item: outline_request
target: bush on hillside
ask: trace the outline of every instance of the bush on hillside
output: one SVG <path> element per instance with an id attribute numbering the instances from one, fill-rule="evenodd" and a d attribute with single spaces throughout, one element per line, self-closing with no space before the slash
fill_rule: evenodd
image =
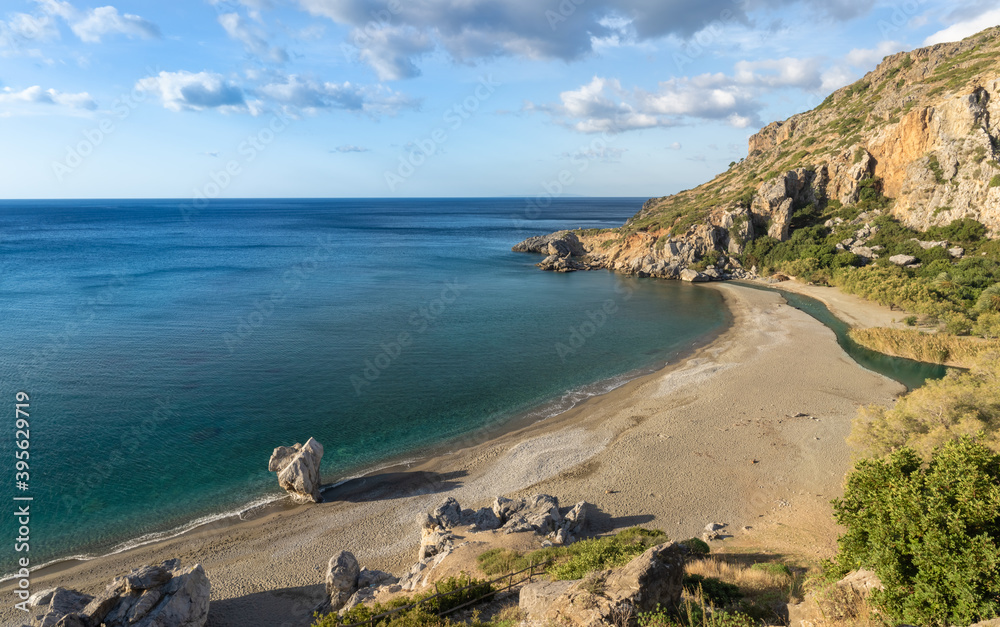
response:
<path id="1" fill-rule="evenodd" d="M 872 602 L 894 620 L 916 625 L 967 625 L 1000 614 L 1000 455 L 968 437 L 950 441 L 933 452 L 926 466 L 916 451 L 906 447 L 882 459 L 861 460 L 849 476 L 843 498 L 834 500 L 835 519 L 848 530 L 838 541 L 840 551 L 835 561 L 827 565 L 830 576 L 839 576 L 858 567 L 875 571 L 885 588 L 872 594 Z"/>

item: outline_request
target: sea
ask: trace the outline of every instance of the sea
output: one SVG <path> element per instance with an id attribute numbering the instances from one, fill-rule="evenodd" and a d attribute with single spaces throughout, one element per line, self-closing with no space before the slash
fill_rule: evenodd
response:
<path id="1" fill-rule="evenodd" d="M 451 199 L 220 199 L 200 206 L 177 200 L 0 201 L 0 398 L 5 422 L 0 439 L 0 500 L 30 508 L 30 565 L 75 557 L 93 557 L 178 533 L 194 525 L 246 512 L 285 497 L 267 466 L 273 448 L 315 438 L 324 445 L 323 481 L 331 484 L 392 464 L 459 447 L 515 424 L 545 419 L 682 357 L 726 328 L 731 319 L 718 292 L 679 282 L 625 277 L 602 271 L 556 274 L 537 270 L 538 255 L 510 252 L 524 238 L 561 229 L 616 227 L 641 208 L 642 198 L 559 198 L 540 207 L 536 200 L 519 198 Z M 19 528 L 9 514 L 0 517 L 0 575 L 17 571 L 13 542 Z"/>

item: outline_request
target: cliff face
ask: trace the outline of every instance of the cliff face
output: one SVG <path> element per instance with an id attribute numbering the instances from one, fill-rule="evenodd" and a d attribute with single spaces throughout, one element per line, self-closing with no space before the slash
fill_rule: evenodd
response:
<path id="1" fill-rule="evenodd" d="M 834 200 L 846 205 L 857 202 L 863 187 L 875 187 L 892 200 L 891 214 L 906 225 L 920 231 L 961 218 L 973 218 L 986 226 L 990 237 L 1000 237 L 1000 27 L 996 27 L 962 41 L 891 55 L 862 79 L 831 94 L 817 109 L 772 123 L 750 138 L 748 157 L 708 183 L 671 196 L 652 199 L 622 227 L 613 230 L 576 232 L 587 254 L 580 267 L 603 267 L 629 273 L 677 278 L 684 268 L 704 258 L 739 254 L 747 242 L 765 235 L 781 241 L 789 239 L 794 212 L 809 205 L 820 206 Z"/>

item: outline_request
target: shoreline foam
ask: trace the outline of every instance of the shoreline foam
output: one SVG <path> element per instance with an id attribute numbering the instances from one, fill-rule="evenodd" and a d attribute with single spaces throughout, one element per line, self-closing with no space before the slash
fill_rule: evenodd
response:
<path id="1" fill-rule="evenodd" d="M 726 332 L 733 322 L 730 315 L 725 324 L 695 340 L 688 345 L 671 351 L 669 360 L 655 362 L 651 365 L 573 388 L 556 397 L 506 418 L 445 440 L 428 448 L 426 454 L 415 457 L 408 455 L 390 457 L 382 463 L 362 468 L 353 473 L 322 486 L 321 491 L 325 493 L 349 482 L 366 478 L 382 471 L 411 465 L 456 453 L 455 444 L 460 442 L 459 451 L 471 444 L 481 444 L 574 410 L 594 398 L 608 394 L 638 379 L 649 376 L 682 361 Z M 147 533 L 114 544 L 105 552 L 90 554 L 77 554 L 56 558 L 29 569 L 33 576 L 50 574 L 64 570 L 78 564 L 111 557 L 135 549 L 185 536 L 207 525 L 237 525 L 274 512 L 295 508 L 287 494 L 276 493 L 257 498 L 236 508 L 205 515 L 169 529 Z M 4 583 L 18 578 L 17 573 L 0 574 L 0 590 Z"/>
<path id="2" fill-rule="evenodd" d="M 203 564 L 213 583 L 212 626 L 237 625 L 253 616 L 256 624 L 275 624 L 305 616 L 322 592 L 322 567 L 331 554 L 343 548 L 353 550 L 365 566 L 400 571 L 413 561 L 419 537 L 412 515 L 454 495 L 466 508 L 484 504 L 495 496 L 541 491 L 557 495 L 564 504 L 583 499 L 596 503 L 603 513 L 603 530 L 634 524 L 658 525 L 674 538 L 695 535 L 709 520 L 722 520 L 734 529 L 753 523 L 752 541 L 771 540 L 803 552 L 829 552 L 836 534 L 827 503 L 838 491 L 851 457 L 843 439 L 859 404 L 890 401 L 902 386 L 858 366 L 838 347 L 831 331 L 807 315 L 783 304 L 780 295 L 727 285 L 717 285 L 735 317 L 729 329 L 679 363 L 632 381 L 557 416 L 484 442 L 470 442 L 451 453 L 340 485 L 324 505 L 292 508 L 231 525 L 209 524 L 180 537 L 34 576 L 33 589 L 62 584 L 92 592 L 128 568 L 176 556 Z M 795 412 L 807 412 L 819 419 L 789 419 Z M 788 516 L 799 517 L 798 525 L 789 531 Z"/>

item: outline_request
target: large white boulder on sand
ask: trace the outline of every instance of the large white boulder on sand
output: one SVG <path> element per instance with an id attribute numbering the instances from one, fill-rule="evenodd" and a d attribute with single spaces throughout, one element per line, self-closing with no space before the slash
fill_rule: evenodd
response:
<path id="1" fill-rule="evenodd" d="M 296 502 L 303 503 L 313 502 L 318 503 L 322 502 L 322 497 L 320 491 L 320 462 L 324 453 L 323 446 L 311 437 L 304 445 L 298 443 L 290 447 L 283 446 L 275 448 L 270 459 L 268 469 L 272 472 L 277 472 L 279 485 L 289 493 Z"/>

